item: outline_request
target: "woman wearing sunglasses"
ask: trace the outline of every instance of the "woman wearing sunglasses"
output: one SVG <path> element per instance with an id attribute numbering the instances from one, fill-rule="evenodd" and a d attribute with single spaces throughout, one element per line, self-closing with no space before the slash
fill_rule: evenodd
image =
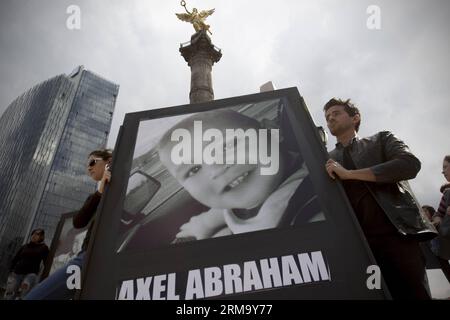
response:
<path id="1" fill-rule="evenodd" d="M 87 163 L 87 168 L 88 174 L 93 180 L 98 182 L 97 187 L 97 191 L 89 196 L 86 200 L 83 206 L 73 218 L 73 224 L 75 228 L 82 228 L 90 224 L 89 228 L 83 243 L 81 252 L 75 258 L 70 261 L 63 267 L 57 270 L 33 289 L 29 293 L 25 298 L 27 300 L 49 300 L 70 299 L 74 297 L 75 290 L 70 290 L 67 285 L 67 279 L 73 272 L 67 273 L 68 267 L 73 265 L 77 266 L 81 269 L 89 241 L 92 227 L 94 223 L 94 217 L 107 183 L 111 180 L 111 173 L 109 169 L 112 158 L 112 151 L 107 149 L 97 150 L 90 152 Z"/>

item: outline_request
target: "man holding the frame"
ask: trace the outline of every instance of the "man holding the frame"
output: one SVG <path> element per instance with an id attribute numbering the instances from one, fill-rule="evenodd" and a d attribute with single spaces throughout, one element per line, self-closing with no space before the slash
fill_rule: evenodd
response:
<path id="1" fill-rule="evenodd" d="M 435 236 L 435 230 L 429 222 L 422 217 L 420 210 L 404 181 L 415 177 L 421 168 L 420 162 L 409 150 L 407 146 L 390 132 L 382 131 L 368 138 L 360 138 L 357 134 L 361 119 L 360 112 L 351 102 L 333 98 L 325 104 L 324 109 L 327 125 L 332 135 L 336 136 L 337 140 L 336 148 L 330 152 L 330 158 L 326 164 L 326 171 L 332 179 L 338 178 L 342 181 L 344 188 L 390 292 L 394 299 L 430 299 L 425 270 L 425 262 L 419 247 L 419 241 L 429 239 Z"/>

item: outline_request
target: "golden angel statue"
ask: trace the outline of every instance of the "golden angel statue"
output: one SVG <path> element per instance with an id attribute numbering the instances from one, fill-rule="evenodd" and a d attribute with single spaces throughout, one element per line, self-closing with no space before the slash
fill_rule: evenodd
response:
<path id="1" fill-rule="evenodd" d="M 204 22 L 206 18 L 214 13 L 215 9 L 208 10 L 204 10 L 200 12 L 195 8 L 192 9 L 192 13 L 191 11 L 190 13 L 186 7 L 186 1 L 182 0 L 180 4 L 184 7 L 187 13 L 176 13 L 176 15 L 180 20 L 191 23 L 193 26 L 196 32 L 203 30 L 204 30 L 212 34 L 210 30 L 209 31 L 210 26 Z"/>

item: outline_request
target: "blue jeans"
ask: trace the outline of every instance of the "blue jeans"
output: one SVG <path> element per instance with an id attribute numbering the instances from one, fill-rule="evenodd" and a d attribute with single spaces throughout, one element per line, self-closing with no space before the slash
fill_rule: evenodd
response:
<path id="1" fill-rule="evenodd" d="M 67 286 L 67 280 L 70 275 L 66 271 L 69 266 L 74 265 L 78 266 L 81 270 L 84 260 L 85 252 L 81 252 L 78 256 L 71 260 L 63 267 L 57 270 L 47 278 L 40 283 L 36 286 L 25 296 L 24 300 L 66 300 L 73 299 L 75 293 L 75 289 L 69 289 Z"/>

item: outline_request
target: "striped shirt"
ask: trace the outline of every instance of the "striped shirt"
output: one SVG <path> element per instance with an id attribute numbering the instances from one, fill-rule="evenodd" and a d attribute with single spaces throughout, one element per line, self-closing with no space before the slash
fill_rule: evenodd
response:
<path id="1" fill-rule="evenodd" d="M 450 203 L 450 185 L 447 185 L 447 186 L 448 187 L 443 190 L 443 194 L 440 202 L 438 210 L 437 209 L 436 215 L 441 216 L 439 217 L 444 217 L 446 213 L 448 207 Z"/>

